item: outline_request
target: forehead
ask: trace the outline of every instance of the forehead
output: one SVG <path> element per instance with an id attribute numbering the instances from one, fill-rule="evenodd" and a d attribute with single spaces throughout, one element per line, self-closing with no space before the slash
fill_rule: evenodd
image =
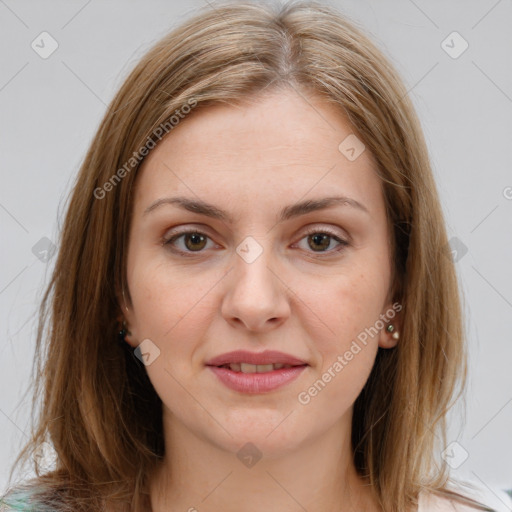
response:
<path id="1" fill-rule="evenodd" d="M 273 203 L 287 204 L 294 200 L 339 194 L 346 195 L 366 204 L 376 215 L 383 206 L 380 178 L 375 174 L 376 164 L 371 152 L 364 150 L 356 159 L 349 159 L 344 152 L 346 145 L 356 143 L 358 152 L 363 147 L 347 118 L 319 97 L 301 94 L 291 90 L 259 96 L 256 101 L 237 106 L 217 105 L 194 111 L 186 117 L 147 156 L 137 175 L 136 208 L 142 211 L 148 203 L 166 195 L 188 195 L 211 202 L 240 206 L 255 205 L 272 208 Z"/>

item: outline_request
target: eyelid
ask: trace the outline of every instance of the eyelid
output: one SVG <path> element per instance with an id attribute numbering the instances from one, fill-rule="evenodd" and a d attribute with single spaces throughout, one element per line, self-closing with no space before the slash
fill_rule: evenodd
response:
<path id="1" fill-rule="evenodd" d="M 185 224 L 187 225 L 178 226 L 171 228 L 166 229 L 162 238 L 162 242 L 168 241 L 172 237 L 179 234 L 186 234 L 190 232 L 195 232 L 207 235 L 211 238 L 210 233 L 211 235 L 212 231 L 207 225 L 201 224 Z"/>
<path id="2" fill-rule="evenodd" d="M 304 235 L 321 232 L 324 232 L 338 238 L 343 238 L 347 242 L 351 242 L 351 237 L 344 230 L 343 234 L 338 231 L 334 228 L 329 226 L 329 227 L 319 225 L 315 224 L 316 225 L 309 226 L 304 233 Z"/>
<path id="3" fill-rule="evenodd" d="M 171 228 L 167 230 L 162 238 L 162 242 L 168 240 L 167 236 L 171 237 L 178 234 L 188 233 L 195 230 L 201 234 L 207 234 L 212 232 L 207 225 L 201 224 L 188 224 L 181 227 Z M 333 228 L 329 226 L 321 225 L 321 223 L 315 223 L 315 224 L 306 226 L 304 234 L 309 234 L 323 231 L 332 235 L 345 238 L 347 242 L 351 242 L 351 237 L 345 230 L 343 233 L 339 233 Z"/>

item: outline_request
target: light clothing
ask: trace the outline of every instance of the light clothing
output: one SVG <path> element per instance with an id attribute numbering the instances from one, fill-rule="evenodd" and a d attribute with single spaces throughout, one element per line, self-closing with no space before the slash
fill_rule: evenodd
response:
<path id="1" fill-rule="evenodd" d="M 421 492 L 419 496 L 418 505 L 418 512 L 475 512 L 477 509 L 468 506 L 457 501 L 430 493 Z"/>
<path id="2" fill-rule="evenodd" d="M 420 492 L 418 499 L 418 512 L 475 512 L 477 509 L 448 498 L 439 496 L 431 493 Z M 45 505 L 36 504 L 30 502 L 28 493 L 21 491 L 12 491 L 6 500 L 0 500 L 0 512 L 56 512 Z M 498 512 L 510 512 L 512 507 L 507 506 L 492 509 L 489 505 L 489 509 Z M 488 500 L 484 501 L 481 496 L 473 495 L 477 500 L 486 505 L 491 502 Z M 507 494 L 503 493 L 504 497 Z"/>
<path id="3" fill-rule="evenodd" d="M 495 489 L 485 488 L 480 485 L 473 483 L 474 489 L 465 488 L 463 489 L 452 489 L 463 495 L 475 500 L 489 509 L 494 512 L 512 512 L 512 490 Z M 432 493 L 421 492 L 418 501 L 418 512 L 476 512 L 478 509 L 455 500 Z"/>

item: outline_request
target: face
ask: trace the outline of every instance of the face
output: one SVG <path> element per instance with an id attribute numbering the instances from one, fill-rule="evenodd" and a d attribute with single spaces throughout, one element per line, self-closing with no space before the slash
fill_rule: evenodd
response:
<path id="1" fill-rule="evenodd" d="M 138 173 L 127 261 L 127 277 L 132 303 L 125 315 L 131 334 L 127 341 L 135 348 L 144 340 L 144 352 L 150 353 L 146 370 L 163 404 L 166 425 L 185 428 L 207 442 L 234 452 L 249 440 L 269 455 L 291 450 L 336 427 L 345 428 L 350 422 L 354 402 L 368 378 L 379 346 L 389 349 L 396 343 L 386 329 L 391 302 L 391 255 L 384 199 L 374 160 L 367 149 L 358 156 L 344 139 L 354 132 L 347 120 L 315 96 L 300 97 L 295 91 L 261 95 L 260 101 L 242 107 L 216 106 L 192 113 L 149 154 Z M 295 378 L 272 390 L 245 392 L 228 387 L 206 363 L 214 357 L 235 350 L 258 352 L 276 350 L 293 356 L 308 364 L 292 374 Z M 223 212 L 223 218 L 161 199 L 178 197 L 211 205 L 210 212 Z M 299 203 L 322 200 L 329 197 L 349 197 L 348 202 L 333 202 L 321 209 L 291 209 Z"/>

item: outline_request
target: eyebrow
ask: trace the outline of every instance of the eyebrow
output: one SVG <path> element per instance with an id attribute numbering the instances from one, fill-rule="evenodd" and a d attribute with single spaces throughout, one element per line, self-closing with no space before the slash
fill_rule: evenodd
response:
<path id="1" fill-rule="evenodd" d="M 342 205 L 351 207 L 359 211 L 369 214 L 368 210 L 363 204 L 352 198 L 344 196 L 335 196 L 318 199 L 306 200 L 283 208 L 280 213 L 279 222 L 281 222 L 316 211 Z M 146 215 L 161 206 L 167 204 L 174 205 L 191 212 L 204 215 L 213 218 L 232 224 L 233 220 L 229 213 L 209 203 L 199 200 L 192 199 L 185 197 L 179 196 L 158 199 L 154 202 L 144 211 L 143 215 Z"/>

